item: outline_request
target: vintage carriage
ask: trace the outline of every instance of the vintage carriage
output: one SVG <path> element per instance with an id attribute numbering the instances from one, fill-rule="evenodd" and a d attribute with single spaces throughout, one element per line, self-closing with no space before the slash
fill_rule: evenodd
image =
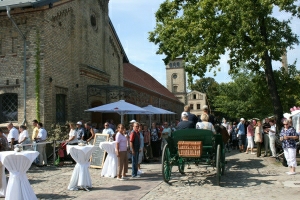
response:
<path id="1" fill-rule="evenodd" d="M 187 164 L 193 163 L 197 165 L 209 165 L 215 167 L 217 171 L 216 176 L 217 185 L 221 184 L 220 183 L 221 175 L 223 175 L 225 170 L 225 153 L 224 144 L 221 133 L 213 134 L 211 130 L 189 129 L 174 131 L 171 136 L 167 139 L 168 143 L 164 146 L 162 154 L 162 170 L 163 180 L 168 183 L 170 179 L 172 171 L 172 166 L 178 166 L 178 169 L 181 174 L 184 174 L 184 169 Z"/>

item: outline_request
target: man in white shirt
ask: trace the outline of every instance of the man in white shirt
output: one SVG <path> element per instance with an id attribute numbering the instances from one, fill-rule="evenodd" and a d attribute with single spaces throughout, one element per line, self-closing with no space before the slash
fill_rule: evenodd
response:
<path id="1" fill-rule="evenodd" d="M 19 132 L 13 125 L 14 124 L 10 123 L 7 126 L 7 127 L 9 131 L 9 135 L 8 133 L 7 139 L 9 143 L 9 147 L 12 151 L 14 149 L 14 145 L 17 144 L 18 144 Z"/>
<path id="2" fill-rule="evenodd" d="M 46 167 L 47 163 L 46 148 L 46 144 L 41 144 L 44 143 L 46 141 L 47 137 L 47 131 L 43 128 L 43 124 L 40 122 L 39 121 L 38 126 L 39 132 L 35 140 L 37 143 L 37 150 L 40 154 L 39 155 L 39 163 L 36 165 L 40 167 L 45 165 Z"/>
<path id="3" fill-rule="evenodd" d="M 103 128 L 102 134 L 107 134 L 110 136 L 108 137 L 113 137 L 114 133 L 114 132 L 110 127 L 109 129 L 109 124 L 107 121 L 104 125 L 104 130 Z"/>

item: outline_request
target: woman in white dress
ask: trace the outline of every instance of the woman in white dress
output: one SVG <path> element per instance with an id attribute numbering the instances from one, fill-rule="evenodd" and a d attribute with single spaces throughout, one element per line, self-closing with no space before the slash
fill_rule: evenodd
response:
<path id="1" fill-rule="evenodd" d="M 75 123 L 69 123 L 70 130 L 69 135 L 69 136 L 68 140 L 64 141 L 68 144 L 71 145 L 77 145 L 78 143 L 77 135 L 76 131 L 76 127 Z"/>
<path id="2" fill-rule="evenodd" d="M 196 125 L 196 129 L 202 129 L 211 130 L 215 135 L 216 133 L 216 132 L 212 123 L 210 122 L 208 122 L 209 116 L 205 113 L 204 112 L 201 116 L 201 122 L 198 122 Z"/>
<path id="3" fill-rule="evenodd" d="M 24 145 L 23 148 L 25 150 L 30 148 L 31 147 L 25 145 L 30 143 L 29 135 L 27 129 L 28 128 L 24 125 L 21 125 L 19 128 L 19 132 L 20 132 L 18 140 L 18 143 Z"/>

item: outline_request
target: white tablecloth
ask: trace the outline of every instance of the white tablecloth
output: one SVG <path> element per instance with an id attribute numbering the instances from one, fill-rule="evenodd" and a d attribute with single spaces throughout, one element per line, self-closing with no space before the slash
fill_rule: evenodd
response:
<path id="1" fill-rule="evenodd" d="M 33 161 L 39 154 L 39 152 L 35 151 L 26 151 L 18 152 L 10 151 L 6 151 L 4 152 L 0 152 L 0 160 L 5 167 L 10 172 L 10 176 L 7 187 L 5 199 L 10 200 L 18 199 L 27 200 L 36 200 L 37 198 L 29 182 L 27 177 L 26 172 L 30 167 Z M 1 172 L 4 173 L 4 171 Z"/>
<path id="2" fill-rule="evenodd" d="M 97 148 L 92 145 L 81 146 L 75 145 L 67 145 L 67 153 L 71 155 L 73 159 L 77 162 L 74 168 L 70 182 L 68 186 L 69 191 L 70 190 L 78 190 L 78 187 L 85 188 L 85 189 L 90 188 L 92 187 L 92 183 L 90 174 L 89 169 L 90 162 L 89 161 L 91 155 L 95 149 Z"/>
<path id="3" fill-rule="evenodd" d="M 111 177 L 113 178 L 117 176 L 118 161 L 117 156 L 115 151 L 117 142 L 115 141 L 113 142 L 100 142 L 99 147 L 100 145 L 100 148 L 105 150 L 108 154 L 106 158 L 101 172 L 101 176 L 107 177 Z"/>
<path id="4" fill-rule="evenodd" d="M 7 185 L 6 177 L 5 172 L 5 168 L 3 164 L 2 163 L 1 161 L 0 163 L 0 178 L 1 176 L 0 181 L 0 197 L 5 197 L 5 196 Z"/>

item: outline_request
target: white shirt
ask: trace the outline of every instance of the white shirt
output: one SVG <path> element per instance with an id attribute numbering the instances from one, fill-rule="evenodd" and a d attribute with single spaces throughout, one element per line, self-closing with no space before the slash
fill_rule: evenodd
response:
<path id="1" fill-rule="evenodd" d="M 74 143 L 78 143 L 77 134 L 75 129 L 71 129 L 69 133 L 69 139 L 70 139 L 74 136 L 76 137 L 72 140 L 68 142 L 71 144 Z"/>
<path id="2" fill-rule="evenodd" d="M 18 141 L 19 143 L 25 138 L 29 138 L 29 135 L 27 130 L 24 130 L 20 133 Z M 25 144 L 26 142 L 26 140 L 22 142 Z"/>
<path id="3" fill-rule="evenodd" d="M 12 127 L 12 128 L 9 132 L 7 139 L 8 139 L 8 142 L 11 142 L 11 139 L 14 138 L 14 141 L 18 141 L 19 135 L 19 131 L 14 127 Z"/>
<path id="4" fill-rule="evenodd" d="M 111 128 L 106 128 L 108 129 L 103 129 L 102 134 L 109 134 L 110 137 L 113 136 L 114 132 Z"/>
<path id="5" fill-rule="evenodd" d="M 276 134 L 276 129 L 275 125 L 274 125 L 270 127 L 269 136 L 272 136 Z M 271 130 L 272 130 L 272 131 L 271 132 Z"/>
<path id="6" fill-rule="evenodd" d="M 38 138 L 42 141 L 46 140 L 47 138 L 47 131 L 43 128 L 39 128 L 39 132 L 37 136 L 37 138 Z"/>
<path id="7" fill-rule="evenodd" d="M 213 123 L 202 121 L 204 122 L 198 122 L 196 125 L 196 129 L 202 129 L 211 130 L 215 135 L 216 132 L 213 125 L 211 124 Z"/>

